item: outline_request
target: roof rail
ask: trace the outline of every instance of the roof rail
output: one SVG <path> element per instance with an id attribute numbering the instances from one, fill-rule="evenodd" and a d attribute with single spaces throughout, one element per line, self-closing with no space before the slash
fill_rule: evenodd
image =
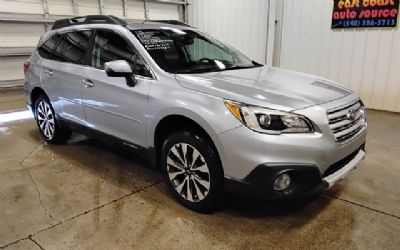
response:
<path id="1" fill-rule="evenodd" d="M 148 20 L 144 22 L 154 22 L 165 23 L 175 25 L 180 25 L 182 26 L 193 27 L 188 24 L 182 21 L 176 20 Z"/>
<path id="2" fill-rule="evenodd" d="M 109 24 L 114 24 L 126 26 L 127 24 L 125 21 L 117 17 L 110 15 L 86 15 L 88 16 L 83 16 L 64 19 L 58 20 L 53 24 L 52 29 L 53 30 L 80 24 L 92 24 L 96 23 Z"/>

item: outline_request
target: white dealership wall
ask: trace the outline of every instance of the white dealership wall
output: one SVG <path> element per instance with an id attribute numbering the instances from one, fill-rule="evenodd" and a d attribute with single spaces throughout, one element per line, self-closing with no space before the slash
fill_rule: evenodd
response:
<path id="1" fill-rule="evenodd" d="M 330 29 L 333 0 L 187 0 L 190 4 L 186 13 L 189 23 L 230 44 L 257 61 L 299 71 L 306 72 L 335 80 L 360 94 L 368 107 L 378 109 L 400 112 L 400 27 L 392 29 L 388 28 L 334 30 Z M 53 20 L 69 16 L 93 14 L 112 14 L 129 20 L 158 19 L 184 19 L 183 6 L 186 0 L 0 0 L 0 87 L 7 85 L 20 84 L 23 77 L 22 64 L 37 42 L 41 34 L 51 27 Z"/>
<path id="2" fill-rule="evenodd" d="M 400 112 L 400 20 L 397 28 L 373 28 L 334 30 L 330 29 L 333 4 L 333 0 L 283 0 L 284 7 L 280 66 L 286 68 L 309 73 L 332 79 L 357 92 L 369 108 Z"/>
<path id="3" fill-rule="evenodd" d="M 114 15 L 126 20 L 163 19 L 167 19 L 184 20 L 184 12 L 185 0 L 0 0 L 0 87 L 12 86 L 21 84 L 23 77 L 23 63 L 36 45 L 40 37 L 46 30 L 50 29 L 54 20 L 74 16 L 78 16 L 96 14 L 105 14 Z"/>
<path id="4" fill-rule="evenodd" d="M 190 0 L 191 5 L 189 9 L 189 23 L 194 26 L 206 32 L 216 38 L 231 45 L 249 57 L 261 63 L 272 63 L 274 27 L 275 13 L 275 0 Z M 268 53 L 266 53 L 267 47 L 267 31 L 269 34 L 269 40 Z"/>

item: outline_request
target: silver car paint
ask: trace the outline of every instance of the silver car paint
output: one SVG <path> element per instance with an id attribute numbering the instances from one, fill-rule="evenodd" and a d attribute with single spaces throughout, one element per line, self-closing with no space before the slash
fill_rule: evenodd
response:
<path id="1" fill-rule="evenodd" d="M 26 74 L 25 90 L 27 94 L 27 103 L 32 104 L 29 97 L 33 88 L 40 87 L 48 94 L 57 113 L 66 118 L 147 148 L 154 147 L 154 132 L 161 119 L 171 115 L 179 115 L 184 116 L 196 122 L 209 134 L 216 146 L 223 165 L 225 176 L 230 178 L 243 179 L 258 165 L 264 163 L 306 163 L 315 164 L 322 174 L 330 164 L 341 159 L 365 143 L 366 128 L 353 139 L 343 144 L 337 143 L 329 129 L 326 113 L 328 109 L 342 105 L 358 99 L 354 93 L 324 79 L 305 74 L 292 72 L 266 66 L 260 68 L 202 74 L 184 75 L 175 75 L 162 71 L 129 30 L 121 26 L 102 24 L 93 25 L 81 25 L 50 32 L 43 36 L 42 41 L 53 33 L 81 29 L 96 28 L 109 29 L 122 35 L 132 43 L 142 56 L 155 76 L 150 78 L 137 76 L 138 84 L 134 87 L 128 87 L 124 78 L 107 77 L 104 71 L 90 67 L 56 62 L 41 58 L 35 50 L 30 59 L 31 66 Z M 224 104 L 224 98 L 254 105 L 298 113 L 306 116 L 312 121 L 316 129 L 315 133 L 305 134 L 293 134 L 271 135 L 257 133 L 244 126 L 228 111 Z M 129 29 L 159 28 L 161 24 L 131 24 Z M 53 81 L 44 75 L 46 69 L 53 69 Z M 91 80 L 94 86 L 85 88 L 84 80 Z M 164 24 L 162 26 L 187 29 L 189 28 Z M 324 84 L 314 85 L 316 81 Z"/>
<path id="2" fill-rule="evenodd" d="M 222 98 L 233 100 L 262 107 L 266 106 L 270 108 L 286 111 L 299 109 L 337 99 L 345 96 L 351 94 L 351 92 L 338 85 L 333 84 L 324 79 L 302 73 L 294 72 L 265 66 L 255 68 L 239 70 L 187 75 L 178 75 L 177 79 L 184 87 L 218 96 Z"/>
<path id="3" fill-rule="evenodd" d="M 42 65 L 41 82 L 45 89 L 51 101 L 56 112 L 67 119 L 79 123 L 85 123 L 85 116 L 81 96 L 82 82 L 84 79 L 82 76 L 82 68 L 80 65 L 76 65 L 69 63 L 65 63 L 44 59 L 39 59 L 37 63 Z"/>

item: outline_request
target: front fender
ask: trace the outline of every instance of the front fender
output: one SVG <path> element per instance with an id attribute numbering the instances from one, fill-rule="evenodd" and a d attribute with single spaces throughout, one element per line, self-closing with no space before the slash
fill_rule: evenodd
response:
<path id="1" fill-rule="evenodd" d="M 169 116 L 174 115 L 183 116 L 192 120 L 202 127 L 207 132 L 210 137 L 214 138 L 216 135 L 228 130 L 238 127 L 242 125 L 230 112 L 225 105 L 223 99 L 195 91 L 186 89 L 180 86 L 175 88 L 166 90 L 165 91 L 157 89 L 157 93 L 150 93 L 149 98 L 147 117 L 146 121 L 147 133 L 147 147 L 154 147 L 154 137 L 157 126 L 161 120 Z M 164 95 L 169 92 L 168 96 Z"/>

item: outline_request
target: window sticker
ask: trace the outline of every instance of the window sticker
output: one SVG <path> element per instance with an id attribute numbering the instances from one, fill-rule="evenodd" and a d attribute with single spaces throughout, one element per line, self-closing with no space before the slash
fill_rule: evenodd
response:
<path id="1" fill-rule="evenodd" d="M 137 31 L 135 32 L 137 36 L 137 37 L 143 45 L 148 51 L 155 50 L 167 50 L 171 48 L 171 44 L 175 43 L 172 39 L 158 31 L 148 30 L 150 31 Z"/>

